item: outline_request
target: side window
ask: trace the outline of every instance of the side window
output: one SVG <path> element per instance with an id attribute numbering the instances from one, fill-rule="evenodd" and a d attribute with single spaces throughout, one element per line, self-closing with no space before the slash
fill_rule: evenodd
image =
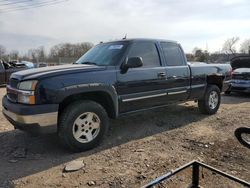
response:
<path id="1" fill-rule="evenodd" d="M 158 52 L 156 48 L 156 45 L 152 42 L 135 42 L 137 43 L 133 43 L 131 48 L 130 49 L 128 56 L 129 57 L 141 57 L 143 61 L 143 66 L 146 67 L 155 67 L 160 66 L 160 61 Z"/>
<path id="2" fill-rule="evenodd" d="M 179 46 L 180 45 L 174 44 L 176 43 L 166 42 L 162 42 L 161 45 L 166 61 L 167 65 L 170 66 L 180 66 L 184 65 L 184 62 L 181 50 Z"/>

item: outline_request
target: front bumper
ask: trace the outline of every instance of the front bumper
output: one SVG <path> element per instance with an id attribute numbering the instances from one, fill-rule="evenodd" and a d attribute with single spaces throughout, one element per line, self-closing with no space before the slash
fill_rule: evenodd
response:
<path id="1" fill-rule="evenodd" d="M 15 103 L 10 102 L 7 98 L 8 97 L 4 96 L 2 102 L 3 107 L 2 111 L 5 117 L 13 124 L 15 128 L 23 129 L 31 127 L 44 127 L 54 125 L 58 124 L 57 123 L 58 111 L 57 113 L 58 108 L 57 104 L 34 105 L 27 105 Z"/>
<path id="2" fill-rule="evenodd" d="M 242 80 L 232 80 L 231 83 L 230 91 L 243 92 L 250 92 L 250 81 L 246 80 L 248 81 Z"/>

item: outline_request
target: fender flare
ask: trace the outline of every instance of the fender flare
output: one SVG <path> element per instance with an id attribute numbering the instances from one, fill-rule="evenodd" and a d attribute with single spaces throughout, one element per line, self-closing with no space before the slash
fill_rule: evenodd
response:
<path id="1" fill-rule="evenodd" d="M 89 84 L 81 84 L 68 86 L 64 87 L 59 90 L 57 95 L 56 98 L 57 103 L 60 103 L 68 97 L 69 97 L 72 95 L 82 94 L 86 93 L 95 92 L 103 92 L 107 94 L 111 99 L 113 103 L 114 113 L 115 111 L 115 117 L 118 117 L 118 112 L 119 114 L 118 107 L 118 96 L 115 87 L 112 85 L 107 85 L 100 83 L 91 83 Z"/>

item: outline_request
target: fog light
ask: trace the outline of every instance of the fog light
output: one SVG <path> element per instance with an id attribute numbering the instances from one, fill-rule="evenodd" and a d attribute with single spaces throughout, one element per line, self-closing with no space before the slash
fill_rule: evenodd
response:
<path id="1" fill-rule="evenodd" d="M 35 96 L 33 95 L 29 96 L 31 95 L 27 95 L 19 94 L 18 97 L 18 101 L 19 103 L 30 104 L 35 104 Z"/>

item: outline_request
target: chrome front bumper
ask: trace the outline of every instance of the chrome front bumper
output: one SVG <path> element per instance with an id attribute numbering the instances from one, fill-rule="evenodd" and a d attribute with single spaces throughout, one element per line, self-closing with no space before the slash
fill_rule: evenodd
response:
<path id="1" fill-rule="evenodd" d="M 7 99 L 7 95 L 2 98 L 2 111 L 7 120 L 16 128 L 24 130 L 27 128 L 27 130 L 28 130 L 34 127 L 45 127 L 55 125 L 57 124 L 58 114 L 58 104 L 52 104 L 32 105 L 28 105 L 11 102 L 11 101 Z"/>
<path id="2" fill-rule="evenodd" d="M 58 124 L 57 123 L 58 112 L 54 112 L 41 114 L 29 115 L 20 115 L 7 110 L 8 109 L 3 108 L 2 112 L 11 122 L 15 122 L 19 124 L 26 125 L 37 124 L 41 127 L 49 126 L 54 125 Z"/>

